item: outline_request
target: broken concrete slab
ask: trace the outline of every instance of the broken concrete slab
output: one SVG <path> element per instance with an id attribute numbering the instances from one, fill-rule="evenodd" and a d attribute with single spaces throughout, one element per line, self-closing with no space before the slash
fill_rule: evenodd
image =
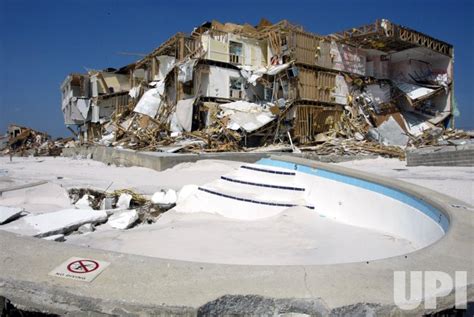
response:
<path id="1" fill-rule="evenodd" d="M 126 193 L 122 193 L 119 197 L 116 205 L 118 209 L 128 209 L 130 205 L 130 203 L 132 199 L 132 195 Z"/>
<path id="2" fill-rule="evenodd" d="M 177 200 L 177 196 L 176 191 L 172 189 L 169 189 L 165 191 L 160 191 L 153 194 L 152 199 L 151 199 L 154 204 L 162 205 L 166 205 L 175 204 Z"/>
<path id="3" fill-rule="evenodd" d="M 127 229 L 131 227 L 138 219 L 138 214 L 136 210 L 129 210 L 120 212 L 114 214 L 109 218 L 107 223 L 112 227 L 118 229 Z"/>
<path id="4" fill-rule="evenodd" d="M 47 182 L 34 187 L 24 188 L 12 191 L 4 192 L 0 198 L 0 205 L 22 208 L 33 214 L 37 214 L 49 212 L 53 212 L 64 209 L 73 208 L 68 193 L 66 189 L 57 184 Z"/>
<path id="5" fill-rule="evenodd" d="M 4 230 L 28 236 L 43 237 L 59 234 L 67 233 L 75 230 L 85 223 L 101 223 L 106 221 L 108 217 L 106 212 L 101 210 L 71 209 L 60 210 L 60 211 L 37 215 L 24 217 L 19 220 L 0 227 Z"/>
<path id="6" fill-rule="evenodd" d="M 14 220 L 21 216 L 21 215 L 24 210 L 23 208 L 15 207 L 0 206 L 0 225 Z"/>
<path id="7" fill-rule="evenodd" d="M 377 141 L 383 144 L 388 145 L 392 145 L 404 147 L 408 144 L 409 137 L 392 116 L 391 116 L 377 128 L 372 130 L 377 130 L 376 136 L 378 139 Z"/>
<path id="8" fill-rule="evenodd" d="M 330 310 L 327 304 L 321 298 L 285 298 L 277 299 L 254 295 L 225 295 L 207 303 L 199 308 L 199 315 L 206 316 L 224 316 L 239 315 L 282 316 L 290 317 L 317 316 L 328 316 Z"/>
<path id="9" fill-rule="evenodd" d="M 85 194 L 74 204 L 78 209 L 92 209 L 91 204 L 92 203 L 90 203 L 93 198 L 91 195 Z"/>
<path id="10" fill-rule="evenodd" d="M 90 223 L 86 223 L 88 224 L 85 224 L 79 227 L 78 230 L 81 233 L 86 233 L 93 232 L 95 229 L 94 225 Z"/>
<path id="11" fill-rule="evenodd" d="M 42 238 L 45 240 L 52 241 L 61 242 L 65 241 L 65 235 L 63 234 L 55 234 L 57 235 L 53 235 Z"/>

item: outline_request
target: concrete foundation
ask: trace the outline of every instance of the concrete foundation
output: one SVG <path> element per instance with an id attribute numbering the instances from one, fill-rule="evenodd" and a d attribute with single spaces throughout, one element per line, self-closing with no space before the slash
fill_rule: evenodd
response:
<path id="1" fill-rule="evenodd" d="M 274 153 L 236 152 L 200 153 L 201 154 L 179 153 L 149 152 L 144 152 L 125 149 L 119 149 L 111 147 L 97 146 L 85 146 L 76 148 L 64 148 L 62 155 L 66 157 L 82 156 L 91 158 L 105 163 L 126 166 L 137 166 L 149 168 L 160 171 L 170 168 L 178 164 L 186 162 L 194 162 L 207 159 L 239 161 L 241 162 L 254 163 L 260 159 L 269 157 L 272 155 L 285 155 L 295 157 L 301 157 L 324 162 L 339 162 L 376 157 L 376 155 L 355 155 L 351 156 L 329 155 L 316 155 L 310 152 L 298 153 Z"/>
<path id="2" fill-rule="evenodd" d="M 192 154 L 165 153 L 163 152 L 142 152 L 126 149 L 117 149 L 112 147 L 96 146 L 88 146 L 90 147 L 68 148 L 63 149 L 63 156 L 67 157 L 80 155 L 85 157 L 89 157 L 95 160 L 103 162 L 107 164 L 112 164 L 126 166 L 137 166 L 149 168 L 160 171 L 170 168 L 178 164 L 186 162 L 195 162 L 199 160 L 210 159 L 229 160 L 247 162 L 251 163 L 265 157 L 269 157 L 270 153 L 248 153 L 232 152 L 214 153 Z"/>
<path id="3" fill-rule="evenodd" d="M 407 152 L 407 166 L 418 166 L 422 165 L 427 166 L 474 166 L 474 143 L 469 145 L 435 147 L 431 147 L 418 149 Z"/>

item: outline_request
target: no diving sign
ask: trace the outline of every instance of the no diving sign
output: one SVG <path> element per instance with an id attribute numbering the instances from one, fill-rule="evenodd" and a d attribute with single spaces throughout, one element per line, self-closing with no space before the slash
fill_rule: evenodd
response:
<path id="1" fill-rule="evenodd" d="M 96 260 L 76 257 L 73 257 L 63 263 L 48 274 L 56 277 L 66 278 L 75 280 L 87 282 L 92 282 L 110 263 L 103 261 Z"/>
<path id="2" fill-rule="evenodd" d="M 80 274 L 93 272 L 94 271 L 100 268 L 100 266 L 97 261 L 84 259 L 80 259 L 69 263 L 67 267 L 67 270 L 72 273 L 80 273 Z"/>

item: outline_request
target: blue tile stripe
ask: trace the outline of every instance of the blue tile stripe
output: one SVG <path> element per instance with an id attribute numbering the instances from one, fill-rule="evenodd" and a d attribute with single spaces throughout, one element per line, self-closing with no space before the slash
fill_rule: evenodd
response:
<path id="1" fill-rule="evenodd" d="M 200 187 L 198 187 L 199 190 L 215 195 L 231 199 L 252 203 L 264 205 L 283 207 L 289 207 L 287 208 L 294 207 L 295 207 L 300 205 L 294 204 L 281 203 L 271 202 L 261 201 L 244 198 L 234 196 L 217 192 L 206 188 Z M 309 209 L 316 209 L 314 208 L 316 207 L 308 205 L 303 206 Z"/>
<path id="2" fill-rule="evenodd" d="M 265 169 L 243 165 L 239 168 L 247 169 L 260 172 L 264 172 L 274 174 L 282 175 L 286 175 L 293 176 L 297 174 L 293 172 L 277 171 Z"/>
<path id="3" fill-rule="evenodd" d="M 279 189 L 283 190 L 298 191 L 305 191 L 305 188 L 296 187 L 284 186 L 275 185 L 258 183 L 246 181 L 230 178 L 225 176 L 221 176 L 221 179 L 226 181 L 238 183 L 247 185 L 256 186 L 262 187 Z"/>
<path id="4" fill-rule="evenodd" d="M 444 232 L 447 232 L 449 225 L 449 221 L 445 215 L 437 209 L 424 201 L 399 190 L 388 187 L 383 185 L 357 178 L 321 169 L 316 169 L 306 166 L 293 163 L 268 159 L 261 159 L 256 163 L 262 165 L 280 167 L 298 171 L 304 173 L 318 176 L 361 188 L 381 194 L 406 204 L 420 211 L 440 225 Z"/>

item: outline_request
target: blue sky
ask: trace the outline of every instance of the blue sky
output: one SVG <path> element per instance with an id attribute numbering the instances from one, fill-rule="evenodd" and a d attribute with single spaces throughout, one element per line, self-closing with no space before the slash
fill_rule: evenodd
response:
<path id="1" fill-rule="evenodd" d="M 60 95 L 59 86 L 69 72 L 84 72 L 85 68 L 102 69 L 108 67 L 118 67 L 134 61 L 138 57 L 121 55 L 117 52 L 147 53 L 176 32 L 189 32 L 204 21 L 215 19 L 224 22 L 231 22 L 257 24 L 262 16 L 274 22 L 284 19 L 303 26 L 306 30 L 321 34 L 326 34 L 373 22 L 378 18 L 385 18 L 453 44 L 455 48 L 455 96 L 462 115 L 456 119 L 458 127 L 474 128 L 473 92 L 474 88 L 474 1 L 441 1 L 437 0 L 415 1 L 295 1 L 222 1 L 196 1 L 94 0 L 59 0 L 25 1 L 0 0 L 0 133 L 4 132 L 9 123 L 16 123 L 47 132 L 55 136 L 69 136 L 70 132 L 65 129 L 60 108 Z"/>

